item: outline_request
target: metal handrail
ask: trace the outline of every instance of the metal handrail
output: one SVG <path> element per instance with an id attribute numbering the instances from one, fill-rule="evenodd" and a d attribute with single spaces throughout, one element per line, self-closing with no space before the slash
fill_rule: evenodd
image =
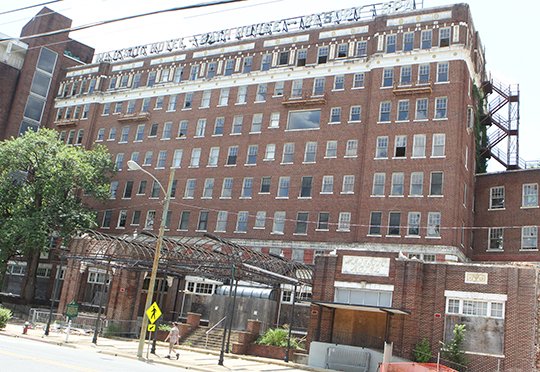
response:
<path id="1" fill-rule="evenodd" d="M 225 316 L 218 322 L 214 325 L 208 330 L 205 332 L 206 338 L 205 347 L 207 350 L 208 346 L 208 342 L 209 334 L 220 324 L 228 317 L 226 316 Z"/>

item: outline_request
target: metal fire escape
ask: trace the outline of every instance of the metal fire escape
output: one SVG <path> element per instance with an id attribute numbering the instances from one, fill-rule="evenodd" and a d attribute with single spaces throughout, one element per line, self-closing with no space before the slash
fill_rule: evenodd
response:
<path id="1" fill-rule="evenodd" d="M 519 122 L 520 118 L 519 109 L 519 85 L 510 85 L 506 86 L 492 79 L 482 84 L 484 95 L 487 99 L 487 114 L 480 118 L 480 124 L 486 126 L 487 137 L 481 152 L 482 157 L 495 159 L 508 170 L 525 168 L 525 162 L 519 158 Z"/>

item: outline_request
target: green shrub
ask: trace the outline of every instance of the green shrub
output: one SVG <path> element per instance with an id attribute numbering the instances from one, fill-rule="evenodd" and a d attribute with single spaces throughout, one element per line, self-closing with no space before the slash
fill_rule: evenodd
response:
<path id="1" fill-rule="evenodd" d="M 287 343 L 289 331 L 287 327 L 280 328 L 268 329 L 256 342 L 256 344 L 271 346 L 283 347 L 287 347 Z M 302 349 L 301 344 L 301 339 L 295 337 L 291 337 L 290 342 L 290 349 Z"/>
<path id="2" fill-rule="evenodd" d="M 12 318 L 12 311 L 6 308 L 0 307 L 0 329 L 4 329 L 6 326 L 8 321 Z"/>
<path id="3" fill-rule="evenodd" d="M 156 328 L 161 331 L 165 331 L 169 332 L 171 329 L 172 328 L 170 324 L 161 324 Z"/>
<path id="4" fill-rule="evenodd" d="M 430 361 L 432 357 L 431 349 L 430 344 L 427 338 L 423 338 L 421 341 L 416 344 L 414 349 L 413 352 L 413 361 L 421 363 L 425 363 Z"/>
<path id="5" fill-rule="evenodd" d="M 118 324 L 112 323 L 110 323 L 106 328 L 104 331 L 104 337 L 110 338 L 111 337 L 117 337 L 119 336 L 121 332 L 121 328 Z"/>
<path id="6" fill-rule="evenodd" d="M 465 324 L 455 324 L 453 331 L 453 337 L 448 343 L 444 343 L 442 350 L 442 357 L 447 360 L 458 365 L 453 367 L 454 368 L 460 371 L 466 369 L 467 359 L 463 347 L 464 340 L 465 336 L 466 328 Z"/>

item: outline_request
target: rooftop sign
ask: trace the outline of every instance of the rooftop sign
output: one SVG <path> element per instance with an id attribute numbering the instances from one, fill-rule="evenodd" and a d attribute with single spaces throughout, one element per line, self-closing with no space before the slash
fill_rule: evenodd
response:
<path id="1" fill-rule="evenodd" d="M 96 55 L 94 59 L 94 63 L 122 61 L 152 55 L 157 55 L 218 44 L 234 42 L 261 37 L 333 26 L 370 19 L 380 15 L 391 14 L 416 9 L 416 0 L 395 0 L 385 2 L 303 16 L 255 24 L 206 33 L 184 38 L 179 38 L 101 53 Z"/>

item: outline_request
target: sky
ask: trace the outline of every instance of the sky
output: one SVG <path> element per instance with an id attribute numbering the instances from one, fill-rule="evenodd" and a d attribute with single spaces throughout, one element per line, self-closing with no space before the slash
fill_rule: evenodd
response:
<path id="1" fill-rule="evenodd" d="M 262 22 L 376 3 L 385 0 L 334 0 L 330 1 L 310 0 L 249 0 L 235 3 L 150 16 L 70 33 L 70 37 L 95 48 L 97 53 L 213 31 Z M 500 0 L 465 0 L 470 5 L 475 27 L 479 33 L 486 52 L 487 69 L 493 78 L 504 85 L 519 84 L 520 96 L 520 115 L 519 156 L 526 161 L 540 160 L 540 152 L 535 139 L 540 133 L 540 128 L 536 127 L 535 103 L 540 97 L 540 74 L 535 73 L 537 60 L 535 54 L 536 48 L 532 48 L 527 40 L 532 36 L 530 30 L 538 20 L 540 3 L 522 0 L 515 0 L 511 3 Z M 205 2 L 209 0 L 64 0 L 46 6 L 74 20 L 72 26 L 78 26 L 135 14 Z M 18 37 L 21 29 L 42 7 L 37 7 L 28 10 L 0 15 L 0 33 Z M 5 11 L 45 2 L 44 0 L 1 0 L 0 13 Z M 460 1 L 442 0 L 423 0 L 424 8 L 453 4 Z M 488 171 L 499 171 L 504 169 L 494 160 L 490 160 Z"/>

